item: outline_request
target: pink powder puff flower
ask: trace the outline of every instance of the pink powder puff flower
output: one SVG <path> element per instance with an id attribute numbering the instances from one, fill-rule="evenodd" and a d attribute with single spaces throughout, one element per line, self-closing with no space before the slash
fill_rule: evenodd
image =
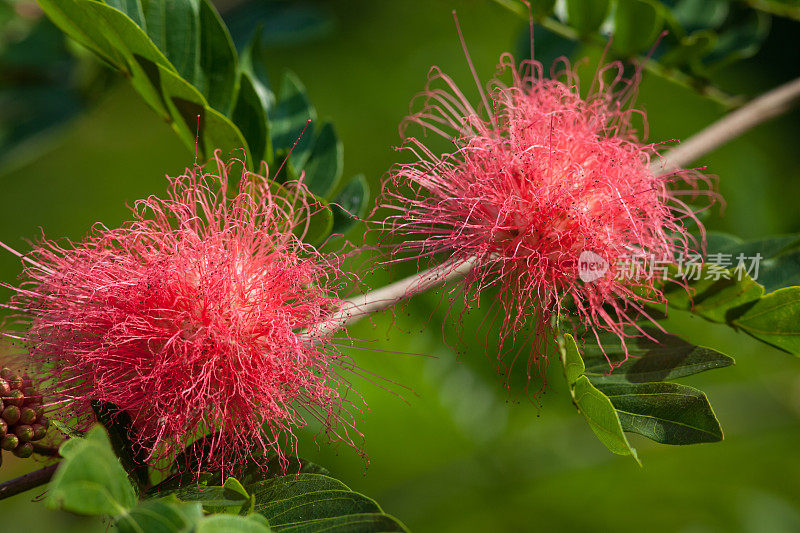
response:
<path id="1" fill-rule="evenodd" d="M 489 324 L 500 314 L 500 348 L 532 318 L 533 324 L 527 369 L 530 381 L 532 362 L 538 362 L 552 339 L 557 316 L 569 326 L 612 332 L 623 341 L 629 334 L 638 319 L 650 319 L 644 305 L 665 302 L 658 286 L 667 262 L 701 247 L 686 228 L 695 223 L 704 232 L 693 208 L 682 201 L 681 195 L 715 197 L 705 186 L 709 179 L 692 170 L 658 171 L 659 146 L 642 142 L 632 124 L 634 115 L 645 119 L 644 112 L 630 107 L 640 78 L 623 79 L 621 63 L 611 63 L 599 69 L 587 97 L 581 96 L 578 75 L 563 58 L 554 65 L 552 78 L 545 77 L 540 62 L 524 61 L 517 67 L 509 54 L 502 55 L 497 76 L 484 91 L 475 75 L 482 104 L 478 112 L 451 78 L 436 67 L 431 68 L 422 109 L 408 116 L 399 130 L 414 161 L 396 165 L 388 174 L 379 205 L 391 210 L 383 228 L 394 236 L 393 260 L 441 257 L 474 261 L 474 267 L 461 283 L 467 307 L 491 286 L 499 291 L 484 319 Z M 452 142 L 454 150 L 439 156 L 419 138 L 404 134 L 408 125 L 417 125 Z M 639 274 L 623 271 L 632 262 L 638 262 Z M 507 370 L 514 363 L 504 364 L 499 354 L 500 369 Z"/>
<path id="2" fill-rule="evenodd" d="M 216 155 L 219 176 L 189 169 L 179 178 L 171 178 L 167 199 L 152 197 L 135 202 L 133 220 L 114 230 L 97 225 L 85 241 L 64 246 L 43 239 L 25 259 L 23 281 L 9 305 L 28 329 L 24 338 L 32 366 L 52 385 L 47 393 L 85 427 L 93 418 L 90 401 L 109 402 L 133 417 L 137 442 L 149 452 L 151 463 L 174 454 L 200 435 L 212 435 L 206 452 L 204 469 L 228 468 L 240 463 L 253 452 L 276 455 L 285 466 L 286 449 L 295 449 L 294 429 L 305 426 L 304 415 L 319 420 L 328 432 L 352 445 L 349 433 L 354 423 L 338 390 L 350 388 L 336 372 L 346 361 L 327 337 L 312 343 L 303 340 L 302 332 L 342 305 L 337 293 L 344 281 L 337 256 L 323 255 L 299 239 L 312 207 L 303 201 L 305 190 L 301 184 L 287 185 L 282 194 L 273 194 L 265 178 L 244 171 L 235 196 L 227 195 L 232 162 L 226 164 Z"/>

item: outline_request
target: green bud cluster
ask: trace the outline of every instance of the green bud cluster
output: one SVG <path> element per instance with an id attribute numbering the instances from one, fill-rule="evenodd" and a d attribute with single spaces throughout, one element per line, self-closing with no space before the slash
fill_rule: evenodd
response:
<path id="1" fill-rule="evenodd" d="M 46 435 L 49 424 L 49 420 L 45 417 L 42 399 L 38 391 L 32 384 L 30 377 L 26 375 L 20 377 L 9 368 L 1 368 L 0 373 L 0 449 L 10 451 L 19 457 L 26 458 L 31 456 L 34 450 L 33 442 L 43 439 Z"/>

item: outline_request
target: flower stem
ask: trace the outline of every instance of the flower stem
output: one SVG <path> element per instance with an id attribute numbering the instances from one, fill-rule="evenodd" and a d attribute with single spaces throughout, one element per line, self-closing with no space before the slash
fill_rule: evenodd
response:
<path id="1" fill-rule="evenodd" d="M 800 99 L 800 77 L 766 93 L 717 121 L 667 153 L 650 167 L 655 172 L 664 173 L 683 167 L 761 123 L 786 112 Z M 311 340 L 327 335 L 345 327 L 375 312 L 392 307 L 398 303 L 415 295 L 463 277 L 475 266 L 476 257 L 454 258 L 434 267 L 396 282 L 347 300 L 339 311 L 307 332 L 305 337 Z"/>
<path id="2" fill-rule="evenodd" d="M 29 490 L 38 487 L 47 483 L 51 480 L 58 466 L 57 463 L 5 482 L 0 484 L 0 500 L 4 499 Z"/>

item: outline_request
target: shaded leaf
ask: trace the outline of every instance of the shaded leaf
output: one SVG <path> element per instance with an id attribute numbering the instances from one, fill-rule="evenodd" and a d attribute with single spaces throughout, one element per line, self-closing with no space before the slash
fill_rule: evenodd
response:
<path id="1" fill-rule="evenodd" d="M 322 125 L 316 139 L 310 156 L 304 168 L 305 174 L 305 183 L 311 192 L 320 197 L 327 198 L 336 187 L 341 177 L 343 168 L 343 147 L 333 126 L 329 121 Z"/>
<path id="2" fill-rule="evenodd" d="M 131 419 L 127 412 L 121 411 L 114 405 L 93 400 L 91 404 L 97 420 L 106 428 L 113 449 L 123 467 L 129 474 L 132 481 L 140 487 L 145 487 L 149 485 L 149 474 L 147 462 L 148 453 L 133 437 L 133 427 Z"/>
<path id="3" fill-rule="evenodd" d="M 333 228 L 333 213 L 331 209 L 324 200 L 318 197 L 316 199 L 317 205 L 310 206 L 312 210 L 305 226 L 301 224 L 295 228 L 295 232 L 300 239 L 313 245 L 320 245 L 329 237 Z"/>
<path id="4" fill-rule="evenodd" d="M 363 174 L 359 174 L 350 180 L 331 202 L 330 206 L 333 212 L 333 226 L 331 230 L 334 234 L 343 234 L 355 225 L 358 218 L 363 218 L 366 212 L 370 195 L 369 186 L 365 177 Z"/>
<path id="5" fill-rule="evenodd" d="M 253 168 L 257 168 L 260 162 L 271 160 L 267 116 L 262 103 L 251 76 L 246 72 L 240 72 L 240 85 L 236 103 L 231 118 L 241 131 L 247 142 L 254 160 L 252 164 Z"/>
<path id="6" fill-rule="evenodd" d="M 148 35 L 155 45 L 162 51 L 181 77 L 194 84 L 197 80 L 197 73 L 199 65 L 200 41 L 200 6 L 201 0 L 142 0 L 142 6 Z"/>
<path id="7" fill-rule="evenodd" d="M 276 154 L 281 153 L 285 155 L 291 149 L 291 163 L 293 168 L 298 171 L 302 169 L 307 161 L 313 147 L 313 125 L 316 120 L 316 111 L 310 102 L 304 87 L 297 77 L 292 72 L 286 72 L 283 78 L 278 102 L 269 112 L 269 117 L 273 148 Z"/>
<path id="8" fill-rule="evenodd" d="M 673 15 L 684 29 L 688 32 L 705 29 L 718 28 L 725 20 L 729 13 L 729 0 L 680 0 L 670 9 Z"/>
<path id="9" fill-rule="evenodd" d="M 39 4 L 45 14 L 63 31 L 72 38 L 94 52 L 108 63 L 119 69 L 123 68 L 125 63 L 120 53 L 110 43 L 102 30 L 102 26 L 98 25 L 94 15 L 85 9 L 86 2 L 82 0 L 39 0 Z"/>
<path id="10" fill-rule="evenodd" d="M 651 47 L 663 27 L 664 19 L 661 5 L 651 0 L 617 0 L 616 9 L 614 16 L 614 28 L 612 46 L 615 50 L 624 56 L 632 56 Z"/>
<path id="11" fill-rule="evenodd" d="M 209 106 L 227 115 L 231 112 L 236 88 L 237 74 L 237 55 L 228 31 L 215 9 L 208 0 L 201 0 L 199 9 L 200 38 L 198 79 L 196 84 L 206 98 Z"/>
<path id="12" fill-rule="evenodd" d="M 691 387 L 675 383 L 608 383 L 597 385 L 598 389 L 608 397 L 616 410 L 624 430 L 637 433 L 660 443 L 678 445 L 720 441 L 723 437 L 721 428 L 704 393 Z"/>
<path id="13" fill-rule="evenodd" d="M 124 13 L 136 23 L 141 28 L 146 31 L 146 23 L 144 17 L 142 5 L 140 0 L 105 0 L 105 3 L 112 7 L 113 7 Z"/>
<path id="14" fill-rule="evenodd" d="M 591 1 L 579 0 L 566 0 L 566 4 L 567 18 L 570 25 L 583 35 L 587 35 L 596 31 L 601 25 L 608 15 L 610 6 L 609 0 L 595 0 Z"/>
<path id="15" fill-rule="evenodd" d="M 771 24 L 769 15 L 748 8 L 739 16 L 729 18 L 732 22 L 720 28 L 716 45 L 712 51 L 703 61 L 711 68 L 719 69 L 736 61 L 755 55 L 768 35 Z"/>
<path id="16" fill-rule="evenodd" d="M 260 34 L 258 31 L 240 55 L 240 68 L 243 72 L 247 72 L 250 76 L 261 101 L 264 110 L 269 111 L 275 103 L 275 96 L 271 88 L 266 69 L 266 61 L 267 57 L 266 52 L 261 42 Z"/>
<path id="17" fill-rule="evenodd" d="M 643 330 L 650 338 L 640 334 L 636 337 L 625 338 L 629 356 L 625 362 L 625 353 L 617 336 L 610 333 L 599 334 L 602 348 L 595 344 L 587 344 L 584 348 L 583 352 L 586 363 L 586 374 L 593 383 L 622 382 L 642 383 L 670 380 L 734 364 L 733 358 L 707 347 L 697 346 L 686 341 L 677 336 L 662 331 L 657 328 L 644 326 Z M 609 360 L 616 365 L 612 372 Z"/>

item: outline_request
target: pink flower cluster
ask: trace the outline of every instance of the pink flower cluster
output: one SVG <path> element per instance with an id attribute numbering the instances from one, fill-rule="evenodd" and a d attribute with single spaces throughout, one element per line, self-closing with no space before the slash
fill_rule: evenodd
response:
<path id="1" fill-rule="evenodd" d="M 563 60 L 563 69 L 547 79 L 539 62 L 525 61 L 518 68 L 509 54 L 501 57 L 498 77 L 485 90 L 478 84 L 483 103 L 477 110 L 449 76 L 434 67 L 422 96 L 424 107 L 408 117 L 401 132 L 413 161 L 397 165 L 389 172 L 381 204 L 392 211 L 385 226 L 398 243 L 393 255 L 397 260 L 428 257 L 473 259 L 475 266 L 463 283 L 467 305 L 492 286 L 498 297 L 487 308 L 500 316 L 502 341 L 520 330 L 530 318 L 535 323 L 527 373 L 551 341 L 556 317 L 571 315 L 574 322 L 594 331 L 609 330 L 625 341 L 625 328 L 648 316 L 644 304 L 664 301 L 654 279 L 618 279 L 615 270 L 621 258 L 637 254 L 669 259 L 699 246 L 687 232 L 687 220 L 698 224 L 693 209 L 680 199 L 681 194 L 714 196 L 704 186 L 708 179 L 691 170 L 658 173 L 658 146 L 640 142 L 631 120 L 645 113 L 624 105 L 636 92 L 637 79 L 623 80 L 620 64 L 610 64 L 596 72 L 595 87 L 582 97 L 576 72 Z M 417 125 L 450 141 L 452 149 L 440 156 L 419 137 L 405 136 L 405 126 Z M 579 277 L 579 257 L 585 252 L 611 266 L 603 276 L 588 282 Z"/>
<path id="2" fill-rule="evenodd" d="M 135 203 L 132 221 L 115 230 L 97 226 L 86 240 L 63 247 L 45 239 L 28 255 L 22 283 L 10 305 L 29 328 L 25 339 L 33 366 L 49 379 L 50 393 L 84 423 L 92 419 L 90 401 L 109 402 L 134 418 L 136 440 L 150 452 L 153 462 L 186 446 L 194 437 L 211 435 L 206 468 L 234 465 L 255 451 L 280 456 L 294 446 L 293 429 L 305 425 L 304 417 L 309 415 L 337 434 L 337 428 L 352 423 L 338 391 L 347 386 L 335 373 L 344 358 L 325 337 L 309 344 L 301 333 L 342 304 L 336 293 L 343 279 L 336 256 L 324 256 L 298 239 L 313 207 L 303 202 L 305 189 L 299 183 L 272 193 L 265 178 L 244 172 L 237 186 L 228 177 L 231 168 L 216 157 L 219 176 L 188 169 L 183 176 L 172 178 L 167 199 L 152 197 Z M 229 187 L 239 187 L 231 198 L 227 193 Z"/>

